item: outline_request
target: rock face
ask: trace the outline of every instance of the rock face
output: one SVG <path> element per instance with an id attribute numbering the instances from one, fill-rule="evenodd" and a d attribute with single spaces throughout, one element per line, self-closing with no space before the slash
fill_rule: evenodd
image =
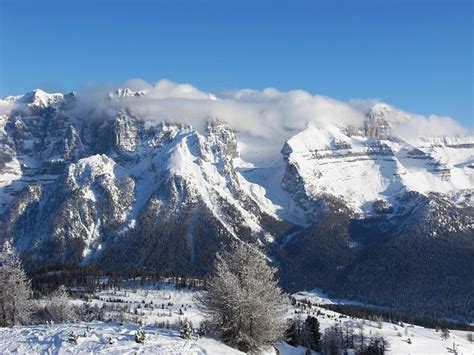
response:
<path id="1" fill-rule="evenodd" d="M 286 189 L 306 210 L 311 211 L 311 203 L 327 195 L 341 199 L 355 212 L 365 216 L 386 211 L 390 213 L 399 213 L 405 206 L 399 202 L 407 192 L 414 191 L 426 195 L 432 193 L 443 194 L 449 201 L 462 200 L 468 205 L 473 205 L 472 194 L 474 183 L 474 175 L 469 163 L 474 157 L 474 137 L 465 137 L 458 139 L 439 141 L 427 139 L 415 145 L 394 137 L 384 116 L 388 107 L 371 109 L 363 128 L 349 130 L 329 124 L 322 126 L 311 125 L 304 131 L 291 138 L 282 150 L 287 166 L 283 182 Z M 378 208 L 383 204 L 384 209 Z"/>
<path id="2" fill-rule="evenodd" d="M 279 265 L 284 287 L 291 290 L 320 287 L 335 294 L 387 305 L 416 309 L 426 298 L 441 306 L 436 312 L 453 315 L 470 315 L 467 301 L 474 291 L 473 278 L 463 271 L 474 269 L 474 137 L 420 138 L 415 141 L 406 141 L 395 135 L 394 125 L 411 118 L 382 103 L 373 106 L 360 126 L 320 125 L 312 124 L 288 140 L 282 149 L 282 163 L 272 166 L 253 166 L 240 159 L 237 135 L 227 123 L 213 119 L 200 131 L 183 124 L 150 120 L 120 102 L 144 97 L 147 93 L 121 89 L 106 95 L 104 104 L 82 111 L 75 94 L 48 94 L 40 90 L 0 101 L 0 244 L 5 248 L 14 246 L 30 269 L 66 264 L 95 265 L 105 270 L 144 268 L 200 276 L 209 271 L 215 252 L 232 241 L 239 240 L 258 246 Z M 374 275 L 385 278 L 386 288 L 403 288 L 398 299 L 385 292 L 375 292 L 367 282 L 377 282 Z M 420 265 L 436 268 L 436 275 Z M 419 263 L 413 250 L 421 250 Z M 406 278 L 400 280 L 400 266 Z M 446 281 L 440 280 L 439 274 L 446 275 Z M 410 272 L 424 278 L 422 282 Z"/>
<path id="3" fill-rule="evenodd" d="M 68 263 L 85 264 L 94 262 L 106 269 L 129 267 L 146 267 L 186 273 L 201 273 L 209 269 L 213 254 L 221 245 L 237 239 L 257 244 L 264 247 L 283 234 L 288 225 L 271 211 L 262 211 L 257 200 L 247 192 L 253 185 L 246 181 L 243 188 L 232 163 L 238 156 L 236 138 L 231 128 L 222 122 L 211 121 L 203 134 L 187 126 L 163 123 L 149 127 L 131 112 L 122 109 L 107 117 L 79 119 L 68 114 L 67 105 L 74 101 L 74 96 L 52 95 L 36 91 L 21 97 L 11 99 L 16 101 L 13 111 L 2 118 L 2 218 L 2 243 L 15 246 L 31 268 Z M 127 90 L 122 90 L 116 94 L 127 97 L 136 95 Z"/>

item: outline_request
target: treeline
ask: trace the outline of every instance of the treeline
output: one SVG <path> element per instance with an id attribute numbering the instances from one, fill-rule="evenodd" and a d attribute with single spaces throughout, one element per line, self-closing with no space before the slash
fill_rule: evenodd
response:
<path id="1" fill-rule="evenodd" d="M 341 352 L 348 353 L 348 350 L 358 355 L 384 355 L 390 348 L 388 341 L 383 336 L 377 335 L 366 335 L 364 331 L 364 323 L 359 321 L 354 329 L 354 322 L 345 322 L 344 325 L 337 323 L 328 328 L 322 333 L 320 331 L 320 325 L 318 319 L 310 315 L 303 321 L 299 316 L 288 320 L 288 327 L 285 334 L 285 338 L 290 345 L 297 346 L 303 346 L 309 349 L 326 354 L 340 354 Z"/>
<path id="2" fill-rule="evenodd" d="M 468 331 L 474 331 L 474 326 L 464 323 L 455 322 L 442 319 L 425 316 L 412 316 L 391 310 L 353 305 L 337 304 L 323 304 L 317 306 L 352 317 L 377 321 L 380 320 L 386 322 L 397 324 L 402 323 L 418 325 L 426 328 L 439 329 L 447 328 Z"/>
<path id="3" fill-rule="evenodd" d="M 92 294 L 102 290 L 112 288 L 119 289 L 127 285 L 127 283 L 142 286 L 146 283 L 152 282 L 157 283 L 165 281 L 173 282 L 177 288 L 190 288 L 201 287 L 204 281 L 200 279 L 187 277 L 170 272 L 162 272 L 138 268 L 121 271 L 103 271 L 94 266 L 79 266 L 71 264 L 50 266 L 28 273 L 30 279 L 34 297 L 36 298 L 50 294 L 55 290 L 62 285 L 67 286 L 69 290 L 79 289 Z"/>

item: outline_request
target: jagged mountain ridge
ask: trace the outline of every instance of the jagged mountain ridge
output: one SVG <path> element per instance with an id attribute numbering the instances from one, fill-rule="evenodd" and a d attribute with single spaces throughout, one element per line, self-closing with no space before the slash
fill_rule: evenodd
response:
<path id="1" fill-rule="evenodd" d="M 205 274 L 210 268 L 213 254 L 221 245 L 237 239 L 260 246 L 280 266 L 284 285 L 289 289 L 320 287 L 349 296 L 366 297 L 375 304 L 374 296 L 354 289 L 352 293 L 336 284 L 349 285 L 360 276 L 356 271 L 370 257 L 391 264 L 374 252 L 390 243 L 404 249 L 395 241 L 411 236 L 413 241 L 429 248 L 430 238 L 440 238 L 451 246 L 456 241 L 461 264 L 472 265 L 474 220 L 473 209 L 474 171 L 474 137 L 419 138 L 415 141 L 406 141 L 395 134 L 394 126 L 411 118 L 385 104 L 374 105 L 361 125 L 313 124 L 288 140 L 282 149 L 282 162 L 263 166 L 247 163 L 239 156 L 239 139 L 228 124 L 212 119 L 204 130 L 199 131 L 187 125 L 147 119 L 119 102 L 147 96 L 146 92 L 121 89 L 106 95 L 107 107 L 77 112 L 76 94 L 48 94 L 40 90 L 21 96 L 5 98 L 0 106 L 9 106 L 0 117 L 0 217 L 1 243 L 4 248 L 16 247 L 30 269 L 62 264 L 96 264 L 104 269 L 115 270 L 140 267 L 190 274 Z"/>
<path id="2" fill-rule="evenodd" d="M 21 104 L 18 111 L 13 111 L 3 123 L 3 160 L 2 217 L 3 243 L 13 244 L 33 264 L 85 263 L 95 261 L 107 260 L 106 264 L 128 263 L 132 266 L 144 266 L 153 259 L 153 251 L 145 250 L 141 253 L 116 253 L 118 249 L 132 239 L 135 246 L 149 249 L 148 240 L 156 236 L 182 249 L 166 256 L 170 263 L 162 266 L 173 270 L 175 259 L 183 259 L 182 269 L 190 271 L 192 267 L 187 265 L 210 259 L 209 255 L 199 258 L 203 251 L 210 253 L 218 248 L 220 243 L 234 238 L 265 245 L 281 232 L 276 232 L 273 225 L 287 225 L 268 210 L 262 211 L 257 200 L 245 190 L 259 190 L 247 181 L 243 187 L 233 166 L 233 159 L 237 157 L 237 143 L 233 132 L 227 124 L 211 121 L 204 135 L 184 125 L 163 123 L 149 128 L 130 112 L 120 110 L 110 117 L 79 120 L 66 114 L 64 108 L 73 97 L 51 95 L 38 91 L 17 99 Z M 202 226 L 208 224 L 214 230 L 211 234 L 212 246 L 198 248 L 199 243 L 210 244 L 204 240 Z M 169 246 L 162 247 L 155 252 L 169 254 Z M 173 238 L 172 233 L 183 236 Z"/>

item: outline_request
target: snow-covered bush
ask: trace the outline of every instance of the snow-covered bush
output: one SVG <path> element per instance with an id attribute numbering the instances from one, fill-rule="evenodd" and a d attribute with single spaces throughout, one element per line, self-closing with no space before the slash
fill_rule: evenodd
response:
<path id="1" fill-rule="evenodd" d="M 142 329 L 138 329 L 135 333 L 135 342 L 142 344 L 146 341 L 146 332 Z"/>
<path id="2" fill-rule="evenodd" d="M 184 339 L 191 339 L 192 331 L 192 327 L 188 320 L 185 320 L 182 325 L 180 331 L 180 337 Z"/>
<path id="3" fill-rule="evenodd" d="M 89 326 L 88 325 L 84 331 L 84 335 L 82 336 L 86 337 L 86 338 L 91 336 L 92 334 L 92 328 Z"/>
<path id="4" fill-rule="evenodd" d="M 83 321 L 87 322 L 100 321 L 104 320 L 104 317 L 105 311 L 104 307 L 100 308 L 97 304 L 93 305 L 91 303 L 87 302 L 82 305 L 81 306 L 79 310 L 80 319 Z"/>
<path id="5" fill-rule="evenodd" d="M 53 292 L 48 302 L 46 307 L 49 312 L 51 319 L 52 320 L 57 323 L 61 323 L 72 322 L 76 320 L 76 314 L 73 306 L 68 297 L 66 289 L 62 284 L 57 290 Z"/>
<path id="6" fill-rule="evenodd" d="M 75 332 L 71 330 L 68 334 L 67 337 L 67 341 L 72 344 L 77 344 L 77 341 L 79 337 Z"/>

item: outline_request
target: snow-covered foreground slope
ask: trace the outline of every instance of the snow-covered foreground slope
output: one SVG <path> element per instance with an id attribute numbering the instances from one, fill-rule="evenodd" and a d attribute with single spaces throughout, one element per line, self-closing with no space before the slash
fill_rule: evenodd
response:
<path id="1" fill-rule="evenodd" d="M 227 346 L 218 340 L 208 337 L 198 338 L 195 334 L 191 340 L 185 340 L 180 338 L 177 331 L 162 329 L 151 326 L 140 327 L 137 325 L 113 323 L 83 323 L 79 324 L 56 324 L 51 327 L 46 325 L 17 327 L 11 328 L 0 328 L 0 354 L 75 354 L 96 353 L 129 354 L 139 353 L 148 354 L 225 354 L 243 354 Z M 390 344 L 390 354 L 399 355 L 411 354 L 416 355 L 433 355 L 450 354 L 455 343 L 459 355 L 472 355 L 474 351 L 474 344 L 467 340 L 468 332 L 452 330 L 449 339 L 443 340 L 440 336 L 440 332 L 417 326 L 406 326 L 407 331 L 406 336 L 404 328 L 390 323 L 382 323 L 382 328 L 375 322 L 365 320 L 364 329 L 366 336 L 378 334 L 386 337 Z M 323 331 L 336 323 L 339 318 L 339 313 L 323 310 L 324 315 L 318 317 Z M 305 354 L 306 349 L 302 347 L 296 348 L 284 343 L 275 344 L 281 355 Z M 135 331 L 140 328 L 147 332 L 147 340 L 145 344 L 137 344 L 134 340 Z M 67 342 L 67 336 L 70 331 L 74 331 L 79 337 L 77 345 Z M 92 329 L 90 336 L 84 336 L 87 326 Z M 355 325 L 361 320 L 349 320 L 342 323 L 351 322 Z M 113 339 L 113 344 L 109 344 L 109 338 Z M 411 338 L 411 345 L 407 342 Z"/>
<path id="2" fill-rule="evenodd" d="M 194 332 L 191 340 L 180 339 L 178 329 L 164 329 L 157 326 L 160 322 L 168 321 L 172 328 L 181 320 L 190 319 L 195 329 L 204 317 L 195 304 L 193 298 L 194 292 L 188 288 L 176 289 L 173 284 L 161 283 L 158 288 L 149 284 L 143 288 L 123 288 L 119 291 L 107 290 L 99 292 L 90 302 L 101 306 L 105 304 L 109 306 L 126 306 L 131 316 L 138 314 L 143 326 L 126 322 L 122 324 L 115 321 L 72 324 L 43 325 L 8 328 L 0 328 L 0 353 L 35 354 L 74 354 L 97 353 L 128 354 L 137 353 L 152 354 L 242 354 L 240 352 L 227 346 L 217 339 L 208 336 L 200 338 Z M 343 326 L 352 326 L 357 333 L 362 322 L 366 338 L 377 334 L 385 337 L 390 343 L 390 354 L 399 355 L 433 355 L 450 354 L 454 343 L 459 355 L 472 355 L 474 351 L 474 344 L 468 341 L 467 336 L 469 332 L 452 330 L 448 339 L 444 341 L 436 330 L 408 324 L 404 325 L 351 318 L 315 305 L 339 303 L 340 301 L 329 299 L 322 292 L 303 292 L 293 295 L 297 300 L 309 300 L 314 305 L 303 308 L 296 306 L 288 306 L 287 318 L 299 317 L 304 320 L 309 314 L 317 317 L 321 326 L 321 332 L 336 324 Z M 281 342 L 274 345 L 281 355 L 304 355 L 306 350 L 303 346 L 296 348 Z M 148 337 L 144 345 L 134 342 L 135 331 L 140 328 L 145 330 Z M 67 334 L 73 330 L 79 337 L 77 345 L 67 342 Z M 275 354 L 275 350 L 269 349 L 262 354 Z M 114 312 L 109 312 L 106 317 L 114 318 Z M 86 327 L 91 327 L 90 335 L 86 335 Z M 73 302 L 77 304 L 85 301 L 77 299 Z"/>
<path id="3" fill-rule="evenodd" d="M 134 335 L 139 326 L 127 324 L 121 325 L 117 323 L 94 323 L 90 324 L 60 324 L 49 327 L 45 325 L 37 326 L 6 328 L 0 328 L 0 354 L 80 354 L 102 353 L 117 354 L 170 354 L 177 355 L 238 354 L 242 353 L 225 345 L 217 340 L 206 337 L 198 339 L 195 337 L 190 340 L 181 339 L 176 331 L 158 329 L 150 326 L 142 328 L 146 331 L 147 339 L 144 344 L 139 344 L 134 341 Z M 78 344 L 72 344 L 67 341 L 67 335 L 72 331 L 79 335 Z M 91 336 L 83 336 L 87 326 L 92 327 Z M 109 344 L 109 338 L 113 339 L 113 344 Z"/>

